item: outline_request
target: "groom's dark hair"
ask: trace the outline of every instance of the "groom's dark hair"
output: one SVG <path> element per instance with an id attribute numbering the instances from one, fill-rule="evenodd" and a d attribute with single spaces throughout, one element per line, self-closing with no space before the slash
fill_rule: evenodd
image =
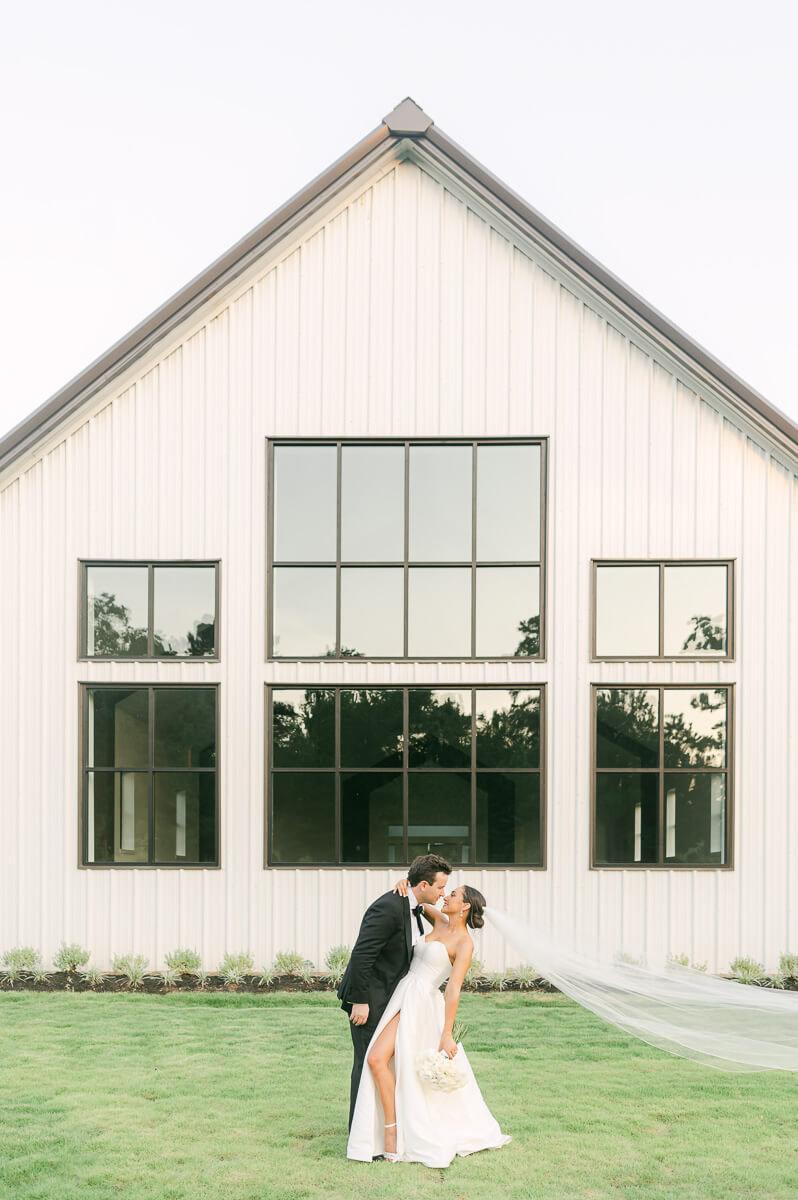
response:
<path id="1" fill-rule="evenodd" d="M 440 871 L 448 876 L 452 870 L 451 865 L 443 858 L 434 854 L 428 854 L 415 858 L 409 867 L 407 879 L 411 887 L 415 887 L 422 881 L 432 884 Z"/>

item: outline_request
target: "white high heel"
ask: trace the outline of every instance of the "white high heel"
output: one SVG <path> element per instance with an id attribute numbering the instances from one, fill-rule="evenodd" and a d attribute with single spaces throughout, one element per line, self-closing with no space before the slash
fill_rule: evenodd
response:
<path id="1" fill-rule="evenodd" d="M 388 1161 L 395 1163 L 399 1161 L 399 1157 L 397 1153 L 395 1153 L 384 1151 L 383 1157 Z M 396 1122 L 384 1125 L 384 1129 L 396 1127 Z"/>

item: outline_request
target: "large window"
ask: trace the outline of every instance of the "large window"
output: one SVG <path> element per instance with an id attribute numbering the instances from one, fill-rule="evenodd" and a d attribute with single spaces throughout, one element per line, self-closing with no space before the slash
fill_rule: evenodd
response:
<path id="1" fill-rule="evenodd" d="M 298 688 L 269 687 L 267 694 L 267 736 L 269 775 L 268 862 L 273 865 L 403 865 L 424 852 L 440 853 L 454 864 L 544 866 L 543 709 L 544 688 L 314 687 Z"/>
<path id="2" fill-rule="evenodd" d="M 218 658 L 218 562 L 105 562 L 80 563 L 81 597 L 80 657 L 98 659 Z"/>
<path id="3" fill-rule="evenodd" d="M 609 687 L 593 685 L 594 712 L 593 867 L 666 867 L 729 866 L 730 834 L 730 774 L 733 689 L 729 687 L 668 686 Z"/>
<path id="4" fill-rule="evenodd" d="M 157 686 L 105 685 L 82 685 L 82 862 L 88 866 L 210 866 L 218 864 L 217 713 L 217 687 L 189 685 Z"/>
<path id="5" fill-rule="evenodd" d="M 730 562 L 664 561 L 593 561 L 593 659 L 649 660 L 654 659 L 729 660 L 733 658 L 732 638 L 733 622 L 732 591 L 734 563 Z"/>
<path id="6" fill-rule="evenodd" d="M 270 443 L 269 604 L 268 655 L 277 658 L 462 659 L 543 658 L 545 441 L 506 441 Z"/>

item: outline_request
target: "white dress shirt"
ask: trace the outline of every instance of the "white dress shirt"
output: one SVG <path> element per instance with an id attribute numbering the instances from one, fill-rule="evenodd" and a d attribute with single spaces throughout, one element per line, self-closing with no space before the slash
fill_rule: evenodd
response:
<path id="1" fill-rule="evenodd" d="M 425 935 L 420 932 L 416 918 L 413 914 L 413 910 L 419 902 L 416 899 L 412 889 L 408 889 L 407 898 L 410 908 L 410 917 L 413 948 Z M 424 918 L 422 914 L 422 923 Z"/>

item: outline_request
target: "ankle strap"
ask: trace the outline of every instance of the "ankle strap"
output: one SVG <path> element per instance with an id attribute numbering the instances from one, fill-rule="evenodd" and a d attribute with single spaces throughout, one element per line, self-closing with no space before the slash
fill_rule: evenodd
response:
<path id="1" fill-rule="evenodd" d="M 388 1128 L 394 1127 L 396 1126 L 396 1122 L 389 1124 L 387 1124 L 383 1127 Z"/>

